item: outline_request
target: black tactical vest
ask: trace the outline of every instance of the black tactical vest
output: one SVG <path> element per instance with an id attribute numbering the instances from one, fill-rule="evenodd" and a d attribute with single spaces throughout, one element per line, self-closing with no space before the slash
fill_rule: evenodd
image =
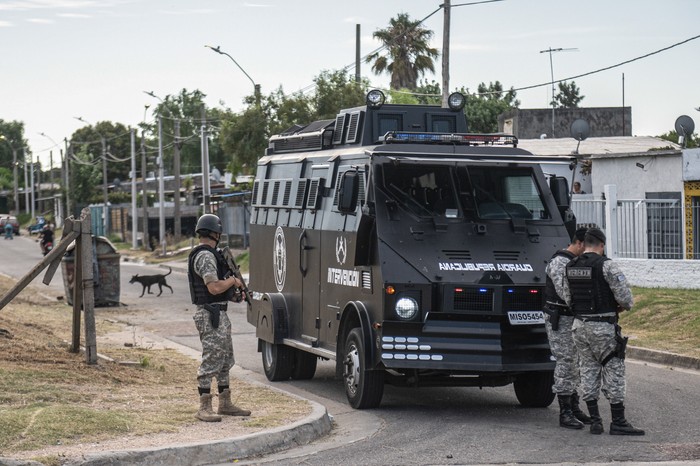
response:
<path id="1" fill-rule="evenodd" d="M 545 296 L 545 303 L 553 303 L 562 307 L 567 307 L 566 303 L 559 297 L 557 293 L 553 282 L 549 275 L 546 275 Z M 567 257 L 570 260 L 576 257 L 573 253 L 567 250 L 558 250 L 552 257 L 550 261 L 554 259 L 559 256 Z M 566 273 L 566 270 L 563 271 Z"/>
<path id="2" fill-rule="evenodd" d="M 616 312 L 618 306 L 611 289 L 604 277 L 603 268 L 604 262 L 610 259 L 594 253 L 586 253 L 571 260 L 566 267 L 566 271 L 571 293 L 572 310 L 575 315 L 590 314 L 598 314 Z"/>
<path id="3" fill-rule="evenodd" d="M 204 304 L 221 302 L 230 300 L 233 296 L 235 291 L 234 286 L 222 294 L 214 295 L 210 293 L 202 278 L 194 270 L 194 260 L 198 253 L 203 250 L 207 250 L 213 253 L 217 262 L 217 275 L 220 280 L 224 279 L 228 268 L 227 264 L 224 258 L 218 250 L 208 245 L 199 245 L 192 250 L 188 259 L 188 276 L 190 287 L 191 300 L 193 304 Z"/>

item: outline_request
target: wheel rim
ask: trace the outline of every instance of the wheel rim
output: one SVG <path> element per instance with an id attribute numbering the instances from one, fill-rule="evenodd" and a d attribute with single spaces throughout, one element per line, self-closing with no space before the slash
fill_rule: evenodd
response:
<path id="1" fill-rule="evenodd" d="M 272 346 L 271 344 L 267 342 L 263 342 L 263 353 L 264 363 L 266 368 L 270 368 L 272 359 Z"/>
<path id="2" fill-rule="evenodd" d="M 350 348 L 345 359 L 345 380 L 348 393 L 354 396 L 357 392 L 360 374 L 360 362 L 358 348 L 353 344 Z"/>

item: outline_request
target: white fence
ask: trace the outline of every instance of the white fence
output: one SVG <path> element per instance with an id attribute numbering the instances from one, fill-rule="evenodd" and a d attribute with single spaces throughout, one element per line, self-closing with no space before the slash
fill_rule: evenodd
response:
<path id="1" fill-rule="evenodd" d="M 596 226 L 604 230 L 608 239 L 606 253 L 611 257 L 645 259 L 700 259 L 698 239 L 695 233 L 700 225 L 700 206 L 691 205 L 693 232 L 687 236 L 685 230 L 684 211 L 682 201 L 677 199 L 653 199 L 617 200 L 615 185 L 605 185 L 605 200 L 580 198 L 575 197 L 572 201 L 572 209 L 580 226 Z M 692 253 L 686 254 L 685 237 L 693 241 Z"/>

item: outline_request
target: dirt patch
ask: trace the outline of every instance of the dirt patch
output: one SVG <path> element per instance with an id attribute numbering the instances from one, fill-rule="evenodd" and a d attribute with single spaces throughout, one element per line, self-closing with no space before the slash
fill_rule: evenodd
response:
<path id="1" fill-rule="evenodd" d="M 33 288 L 24 291 L 0 312 L 0 456 L 36 460 L 55 466 L 86 453 L 160 446 L 230 438 L 284 425 L 303 418 L 312 411 L 308 403 L 267 388 L 233 379 L 231 386 L 235 403 L 254 412 L 249 418 L 227 417 L 220 423 L 202 423 L 193 418 L 199 404 L 195 381 L 198 361 L 175 350 L 142 345 L 131 329 L 111 319 L 96 317 L 98 351 L 111 360 L 100 360 L 97 365 L 87 365 L 83 353 L 70 353 L 72 308 Z M 0 295 L 4 294 L 15 282 L 0 276 Z"/>

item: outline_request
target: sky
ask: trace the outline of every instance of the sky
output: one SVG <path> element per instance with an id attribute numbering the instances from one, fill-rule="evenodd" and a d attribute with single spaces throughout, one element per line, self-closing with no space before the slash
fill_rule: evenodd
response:
<path id="1" fill-rule="evenodd" d="M 111 121 L 134 127 L 141 121 L 153 121 L 152 110 L 159 101 L 145 94 L 149 90 L 162 98 L 185 89 L 203 91 L 207 105 L 242 111 L 244 97 L 252 94 L 256 82 L 265 96 L 280 87 L 288 94 L 310 87 L 321 71 L 341 69 L 355 62 L 356 24 L 361 28 L 361 55 L 366 55 L 381 45 L 371 34 L 402 12 L 417 20 L 428 17 L 422 26 L 435 32 L 431 45 L 442 51 L 444 14 L 436 0 L 0 0 L 0 119 L 24 121 L 25 135 L 32 153 L 47 166 L 51 150 L 57 165 L 59 145 L 85 122 Z M 450 39 L 450 89 L 465 87 L 475 92 L 478 84 L 499 81 L 507 88 L 537 87 L 516 92 L 522 108 L 547 108 L 551 99 L 552 70 L 556 81 L 609 67 L 687 41 L 670 49 L 609 70 L 574 79 L 584 97 L 580 107 L 622 106 L 631 106 L 633 135 L 658 135 L 673 130 L 676 117 L 688 114 L 700 127 L 700 85 L 700 39 L 687 40 L 700 35 L 700 0 L 512 0 L 472 5 L 452 0 Z M 376 76 L 363 61 L 360 73 L 376 88 L 387 88 L 389 75 Z M 230 59 L 204 46 L 219 46 L 239 63 L 250 79 Z M 437 59 L 434 72 L 424 78 L 441 82 L 441 58 Z M 540 52 L 551 48 L 574 49 L 551 53 Z"/>

